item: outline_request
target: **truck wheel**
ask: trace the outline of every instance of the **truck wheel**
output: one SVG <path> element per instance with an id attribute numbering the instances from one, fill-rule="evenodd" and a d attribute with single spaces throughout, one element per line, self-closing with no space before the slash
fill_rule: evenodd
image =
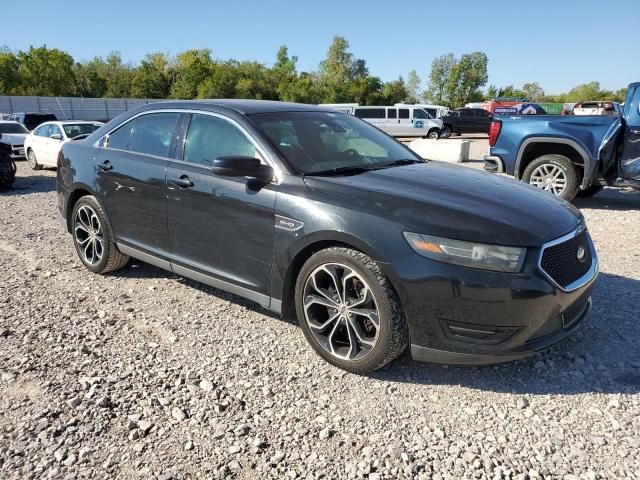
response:
<path id="1" fill-rule="evenodd" d="M 449 125 L 443 125 L 442 129 L 440 131 L 440 138 L 448 138 L 451 136 L 452 132 L 451 126 Z"/>
<path id="2" fill-rule="evenodd" d="M 564 156 L 556 154 L 547 154 L 534 159 L 526 168 L 522 176 L 523 181 L 549 192 L 565 200 L 570 201 L 574 199 L 578 191 L 578 176 L 573 164 L 570 159 Z"/>
<path id="3" fill-rule="evenodd" d="M 582 190 L 578 190 L 576 197 L 582 197 L 584 198 L 593 196 L 600 192 L 604 187 L 600 185 L 594 185 Z"/>

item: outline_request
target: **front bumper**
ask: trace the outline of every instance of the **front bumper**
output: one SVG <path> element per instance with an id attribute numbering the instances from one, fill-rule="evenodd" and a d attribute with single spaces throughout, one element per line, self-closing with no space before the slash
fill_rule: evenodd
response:
<path id="1" fill-rule="evenodd" d="M 597 275 L 597 270 L 576 289 L 566 292 L 556 285 L 539 269 L 538 260 L 542 249 L 529 249 L 522 273 L 514 274 L 484 271 L 437 262 L 412 254 L 389 265 L 389 275 L 401 300 L 409 327 L 412 357 L 416 360 L 460 365 L 501 363 L 525 357 L 547 348 L 567 338 L 585 323 L 591 310 L 591 295 Z"/>
<path id="2" fill-rule="evenodd" d="M 16 159 L 21 159 L 25 158 L 25 149 L 23 145 L 12 145 L 11 150 L 11 154 L 10 152 L 9 157 L 15 160 Z"/>

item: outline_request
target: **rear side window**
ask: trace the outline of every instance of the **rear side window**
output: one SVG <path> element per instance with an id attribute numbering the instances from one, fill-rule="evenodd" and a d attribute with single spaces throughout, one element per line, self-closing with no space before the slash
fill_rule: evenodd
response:
<path id="1" fill-rule="evenodd" d="M 256 149 L 254 145 L 244 133 L 234 125 L 223 119 L 215 116 L 194 114 L 191 120 L 185 141 L 183 160 L 209 166 L 219 157 L 237 155 L 242 156 L 257 157 Z"/>
<path id="2" fill-rule="evenodd" d="M 394 108 L 390 108 L 392 109 L 387 109 L 387 118 L 392 119 L 396 119 L 397 117 L 397 110 Z"/>
<path id="3" fill-rule="evenodd" d="M 109 136 L 108 145 L 109 148 L 124 150 L 128 149 L 129 142 L 132 130 L 136 120 L 131 120 L 111 133 Z"/>
<path id="4" fill-rule="evenodd" d="M 133 152 L 164 157 L 168 157 L 171 143 L 177 121 L 179 117 L 179 113 L 155 113 L 143 115 L 137 118 L 130 137 L 129 146 L 129 150 Z"/>
<path id="5" fill-rule="evenodd" d="M 398 109 L 399 118 L 402 119 L 409 119 L 409 109 Z"/>
<path id="6" fill-rule="evenodd" d="M 364 109 L 355 109 L 355 116 L 359 118 L 367 118 L 371 119 L 373 118 L 378 119 L 382 119 L 386 118 L 385 108 L 366 108 Z"/>

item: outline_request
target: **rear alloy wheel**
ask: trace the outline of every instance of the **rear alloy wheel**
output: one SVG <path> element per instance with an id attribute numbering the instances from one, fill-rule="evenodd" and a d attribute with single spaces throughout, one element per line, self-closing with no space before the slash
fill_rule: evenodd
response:
<path id="1" fill-rule="evenodd" d="M 377 263 L 362 253 L 351 249 L 335 247 L 318 252 L 309 259 L 302 268 L 296 284 L 296 307 L 299 320 L 306 337 L 316 352 L 331 364 L 355 373 L 366 373 L 381 367 L 398 356 L 408 345 L 408 333 L 403 313 L 396 295 Z"/>
<path id="2" fill-rule="evenodd" d="M 578 190 L 578 178 L 573 164 L 570 159 L 561 155 L 553 154 L 548 154 L 539 157 L 532 161 L 526 168 L 522 176 L 522 180 L 568 201 L 570 201 L 574 199 Z"/>
<path id="3" fill-rule="evenodd" d="M 130 258 L 118 250 L 102 207 L 93 196 L 86 196 L 80 198 L 74 207 L 72 221 L 72 232 L 74 243 L 77 253 L 85 267 L 95 273 L 106 273 L 124 267 Z"/>
<path id="4" fill-rule="evenodd" d="M 34 170 L 41 170 L 43 166 L 39 164 L 37 160 L 36 156 L 33 150 L 29 149 L 27 153 L 27 158 L 29 166 Z"/>

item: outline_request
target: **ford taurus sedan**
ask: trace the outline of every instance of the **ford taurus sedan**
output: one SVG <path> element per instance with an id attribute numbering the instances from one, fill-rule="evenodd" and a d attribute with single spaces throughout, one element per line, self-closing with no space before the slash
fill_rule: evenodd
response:
<path id="1" fill-rule="evenodd" d="M 599 268 L 596 253 L 581 214 L 573 206 L 528 185 L 462 167 L 423 160 L 405 146 L 358 118 L 314 106 L 262 101 L 214 100 L 155 103 L 127 112 L 80 141 L 65 143 L 58 158 L 58 203 L 81 262 L 92 272 L 105 273 L 124 267 L 131 257 L 255 301 L 274 312 L 296 317 L 311 347 L 325 360 L 348 371 L 363 373 L 383 366 L 409 348 L 414 359 L 455 364 L 495 363 L 521 358 L 563 340 L 583 325 L 591 309 L 591 292 Z"/>

